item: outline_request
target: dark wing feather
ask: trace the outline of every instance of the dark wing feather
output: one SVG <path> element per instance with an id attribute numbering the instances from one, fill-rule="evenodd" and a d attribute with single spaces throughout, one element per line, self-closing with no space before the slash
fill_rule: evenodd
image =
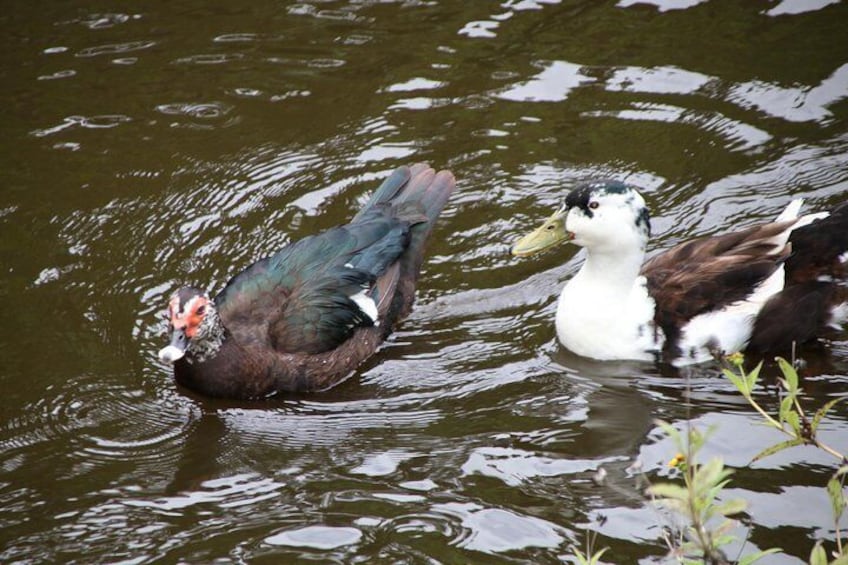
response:
<path id="1" fill-rule="evenodd" d="M 761 356 L 769 352 L 778 352 L 784 355 L 792 351 L 793 343 L 802 344 L 822 333 L 827 326 L 830 315 L 829 309 L 839 290 L 837 286 L 825 282 L 809 281 L 790 286 L 770 299 L 758 315 L 753 328 L 751 339 L 746 349 L 746 353 Z M 846 298 L 843 293 L 842 300 Z"/>
<path id="2" fill-rule="evenodd" d="M 350 297 L 365 289 L 376 304 L 381 323 L 385 319 L 384 331 L 388 332 L 394 320 L 409 311 L 424 249 L 424 240 L 455 186 L 453 175 L 448 170 L 437 173 L 423 163 L 409 167 L 399 167 L 381 185 L 348 225 L 337 227 L 289 245 L 271 257 L 259 261 L 232 279 L 215 300 L 225 326 L 240 343 L 262 343 L 283 352 L 313 354 L 330 351 L 351 337 L 358 327 L 373 325 L 372 321 Z"/>
<path id="3" fill-rule="evenodd" d="M 363 313 L 350 296 L 370 287 L 404 251 L 409 242 L 409 223 L 388 216 L 376 214 L 366 220 L 331 229 L 318 235 L 308 237 L 287 246 L 271 257 L 261 260 L 232 279 L 216 300 L 218 309 L 227 327 L 240 342 L 265 341 L 279 351 L 313 354 L 331 350 L 349 338 L 357 327 L 372 325 L 371 319 Z M 382 288 L 383 292 L 392 292 L 391 288 Z"/>
<path id="4" fill-rule="evenodd" d="M 841 260 L 848 247 L 848 203 L 843 203 L 828 216 L 793 230 L 789 239 L 792 253 L 785 263 L 786 275 L 786 287 L 767 302 L 757 318 L 747 351 L 761 354 L 768 352 L 779 352 L 783 354 L 792 351 L 792 343 L 801 344 L 826 333 L 831 322 L 831 309 L 848 301 L 848 287 L 844 284 L 848 279 L 848 265 Z"/>
<path id="5" fill-rule="evenodd" d="M 642 274 L 646 277 L 648 291 L 656 303 L 655 323 L 665 332 L 667 348 L 674 348 L 683 325 L 697 315 L 717 310 L 748 296 L 752 290 L 774 272 L 789 253 L 789 246 L 779 246 L 770 240 L 791 226 L 792 222 L 775 222 L 719 236 L 704 237 L 688 241 L 651 258 L 642 266 Z M 677 352 L 667 350 L 666 355 Z"/>
<path id="6" fill-rule="evenodd" d="M 813 281 L 824 274 L 835 280 L 845 280 L 848 276 L 848 269 L 839 257 L 848 250 L 848 203 L 843 203 L 824 218 L 816 220 L 807 225 L 794 229 L 789 239 L 793 252 L 786 263 L 787 285 L 798 284 Z"/>

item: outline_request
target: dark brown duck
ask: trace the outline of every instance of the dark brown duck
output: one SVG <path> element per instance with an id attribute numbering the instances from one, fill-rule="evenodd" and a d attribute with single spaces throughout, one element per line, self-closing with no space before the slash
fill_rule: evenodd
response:
<path id="1" fill-rule="evenodd" d="M 272 256 L 256 262 L 231 279 L 214 299 L 200 289 L 185 287 L 172 294 L 168 308 L 171 342 L 158 353 L 161 360 L 173 364 L 175 379 L 181 385 L 208 396 L 241 399 L 263 398 L 282 391 L 315 391 L 330 388 L 348 377 L 355 368 L 374 353 L 396 323 L 410 312 L 426 241 L 436 220 L 456 185 L 450 171 L 436 172 L 425 164 L 396 168 L 349 223 L 287 245 Z"/>

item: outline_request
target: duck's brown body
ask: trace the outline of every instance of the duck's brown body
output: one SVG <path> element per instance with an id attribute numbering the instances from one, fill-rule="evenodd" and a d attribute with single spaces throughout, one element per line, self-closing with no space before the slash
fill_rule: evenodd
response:
<path id="1" fill-rule="evenodd" d="M 183 288 L 173 296 L 170 307 L 172 343 L 160 352 L 160 358 L 173 363 L 175 379 L 180 385 L 209 396 L 242 399 L 261 398 L 283 391 L 315 391 L 327 389 L 347 378 L 360 363 L 374 353 L 398 320 L 410 312 L 427 237 L 456 183 L 448 170 L 437 173 L 421 163 L 410 168 L 400 167 L 388 178 L 351 222 L 289 245 L 272 256 L 255 263 L 231 280 L 213 302 L 197 289 Z"/>
<path id="2" fill-rule="evenodd" d="M 382 329 L 377 327 L 358 328 L 351 337 L 335 349 L 317 354 L 278 352 L 268 347 L 257 345 L 242 346 L 232 338 L 225 340 L 216 356 L 200 361 L 184 357 L 174 363 L 174 377 L 181 386 L 211 396 L 227 398 L 250 399 L 267 397 L 281 391 L 298 392 L 310 392 L 328 389 L 347 378 L 360 363 L 375 352 L 385 337 Z"/>

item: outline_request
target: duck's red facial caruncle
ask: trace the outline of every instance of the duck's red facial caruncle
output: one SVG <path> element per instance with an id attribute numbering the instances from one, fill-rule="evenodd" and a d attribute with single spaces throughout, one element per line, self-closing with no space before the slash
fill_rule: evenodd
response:
<path id="1" fill-rule="evenodd" d="M 169 310 L 170 324 L 174 330 L 182 330 L 189 339 L 194 338 L 204 318 L 209 301 L 208 298 L 202 295 L 196 295 L 189 298 L 183 305 L 180 294 L 175 294 L 171 299 L 169 303 Z"/>
<path id="2" fill-rule="evenodd" d="M 159 358 L 164 362 L 173 363 L 184 356 L 191 340 L 198 336 L 199 330 L 210 307 L 209 298 L 202 292 L 192 288 L 183 288 L 174 294 L 169 302 L 168 312 L 170 337 L 170 344 L 159 351 Z"/>

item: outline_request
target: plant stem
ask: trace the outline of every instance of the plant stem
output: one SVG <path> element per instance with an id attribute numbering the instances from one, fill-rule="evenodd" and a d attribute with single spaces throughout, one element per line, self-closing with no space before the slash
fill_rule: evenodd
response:
<path id="1" fill-rule="evenodd" d="M 784 428 L 781 423 L 776 420 L 765 411 L 753 398 L 750 394 L 746 394 L 745 397 L 748 401 L 751 406 L 762 416 L 767 420 L 769 424 L 777 429 L 790 436 L 794 438 L 795 436 Z"/>
<path id="2" fill-rule="evenodd" d="M 835 457 L 845 464 L 846 458 L 845 456 L 829 446 L 823 443 L 817 439 L 815 439 L 813 444 L 821 449 Z"/>

